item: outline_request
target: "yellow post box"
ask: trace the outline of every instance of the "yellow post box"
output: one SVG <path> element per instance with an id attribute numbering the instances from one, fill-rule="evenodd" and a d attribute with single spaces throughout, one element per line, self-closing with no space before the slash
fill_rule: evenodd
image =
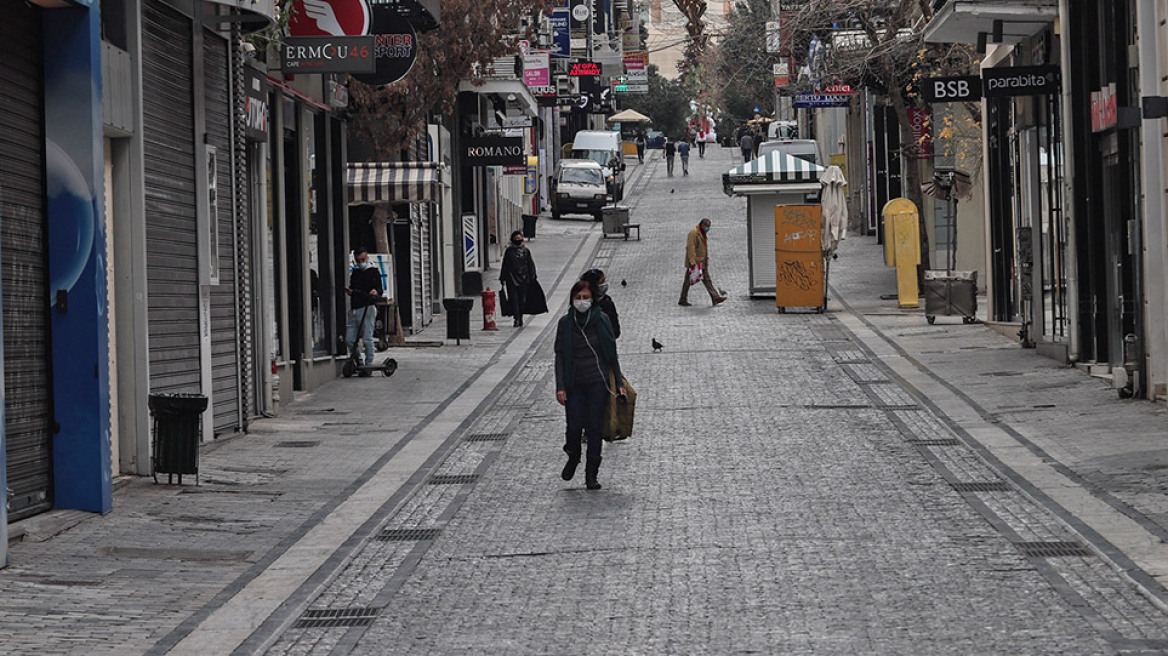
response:
<path id="1" fill-rule="evenodd" d="M 920 262 L 919 212 L 912 202 L 901 197 L 888 202 L 882 211 L 885 228 L 885 252 L 886 264 L 897 268 L 898 305 L 902 308 L 912 308 L 919 307 L 919 290 L 917 282 L 917 268 Z"/>

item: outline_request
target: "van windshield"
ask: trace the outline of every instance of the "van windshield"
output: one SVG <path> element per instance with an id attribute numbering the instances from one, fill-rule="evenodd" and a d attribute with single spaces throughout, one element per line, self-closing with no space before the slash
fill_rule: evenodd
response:
<path id="1" fill-rule="evenodd" d="M 561 183 L 572 184 L 579 184 L 598 185 L 603 184 L 603 180 L 601 171 L 595 169 L 585 168 L 566 168 L 562 170 L 560 178 Z"/>
<path id="2" fill-rule="evenodd" d="M 804 160 L 818 165 L 817 157 L 817 153 L 813 152 L 798 152 L 806 147 L 794 146 L 790 144 L 781 144 L 783 143 L 768 144 L 764 142 L 759 148 L 759 157 L 768 155 L 772 152 L 778 151 Z"/>
<path id="3" fill-rule="evenodd" d="M 589 159 L 598 163 L 603 167 L 610 166 L 610 161 L 613 155 L 611 150 L 580 150 L 572 149 L 570 157 L 576 159 Z"/>

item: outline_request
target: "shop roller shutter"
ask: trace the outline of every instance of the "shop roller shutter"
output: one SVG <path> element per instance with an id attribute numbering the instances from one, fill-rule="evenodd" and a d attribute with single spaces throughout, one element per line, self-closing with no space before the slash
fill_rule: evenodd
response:
<path id="1" fill-rule="evenodd" d="M 5 415 L 8 472 L 7 483 L 13 492 L 8 520 L 15 521 L 51 508 L 51 435 L 52 418 L 45 205 L 44 170 L 43 91 L 39 10 L 19 2 L 4 2 L 0 14 L 0 80 L 0 192 L 0 266 L 2 270 Z"/>
<path id="2" fill-rule="evenodd" d="M 236 283 L 236 229 L 232 204 L 233 162 L 231 135 L 232 123 L 229 86 L 230 61 L 227 41 L 209 30 L 204 30 L 206 127 L 208 144 L 215 147 L 217 154 L 217 205 L 219 269 L 219 284 L 211 288 L 212 365 L 214 430 L 217 434 L 235 432 L 242 427 L 239 399 L 239 370 Z"/>
<path id="3" fill-rule="evenodd" d="M 143 87 L 151 91 L 143 97 L 143 135 L 145 150 L 145 191 L 150 381 L 151 392 L 201 392 L 198 298 L 198 265 L 192 73 L 192 21 L 159 0 L 145 0 L 142 4 L 142 65 Z"/>

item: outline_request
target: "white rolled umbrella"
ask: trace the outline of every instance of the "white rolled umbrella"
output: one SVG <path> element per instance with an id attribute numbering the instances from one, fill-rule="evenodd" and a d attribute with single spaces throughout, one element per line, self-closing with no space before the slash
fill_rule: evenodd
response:
<path id="1" fill-rule="evenodd" d="M 833 165 L 826 168 L 819 176 L 819 180 L 823 187 L 821 198 L 821 219 L 822 223 L 821 238 L 821 246 L 825 257 L 832 255 L 835 251 L 840 240 L 846 237 L 848 214 L 846 196 L 844 189 L 846 182 L 842 169 L 838 166 Z"/>

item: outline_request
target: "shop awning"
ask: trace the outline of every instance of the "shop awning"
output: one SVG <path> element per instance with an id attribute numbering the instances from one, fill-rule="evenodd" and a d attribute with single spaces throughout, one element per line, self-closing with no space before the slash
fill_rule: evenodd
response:
<path id="1" fill-rule="evenodd" d="M 826 169 L 813 163 L 779 151 L 774 151 L 733 169 L 723 175 L 723 185 L 725 194 L 788 190 L 797 191 L 793 186 L 806 186 L 809 190 L 819 189 L 819 175 Z"/>
<path id="2" fill-rule="evenodd" d="M 459 91 L 467 91 L 482 94 L 493 94 L 506 100 L 508 104 L 517 108 L 524 114 L 530 116 L 538 115 L 538 104 L 535 98 L 523 81 L 516 79 L 488 79 L 478 83 L 467 81 L 460 82 Z"/>
<path id="3" fill-rule="evenodd" d="M 347 176 L 348 200 L 350 205 L 360 205 L 390 203 L 437 203 L 440 198 L 441 187 L 447 184 L 443 165 L 435 162 L 375 162 L 371 163 L 349 163 Z"/>
<path id="4" fill-rule="evenodd" d="M 974 44 L 978 42 L 979 34 L 993 35 L 995 22 L 1002 21 L 1002 44 L 1016 44 L 1049 27 L 1058 17 L 1058 0 L 949 0 L 937 12 L 924 30 L 924 41 L 932 43 L 961 43 Z"/>
<path id="5" fill-rule="evenodd" d="M 634 123 L 652 123 L 650 118 L 632 109 L 627 109 L 607 118 L 607 123 L 625 122 Z"/>

